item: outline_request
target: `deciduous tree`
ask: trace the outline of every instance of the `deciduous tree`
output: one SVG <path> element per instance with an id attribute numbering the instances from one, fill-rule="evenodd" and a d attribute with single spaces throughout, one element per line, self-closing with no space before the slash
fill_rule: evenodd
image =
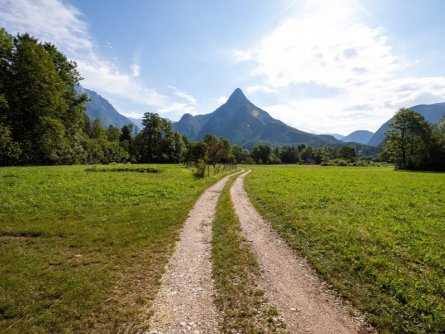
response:
<path id="1" fill-rule="evenodd" d="M 424 167 L 427 163 L 429 159 L 432 136 L 432 130 L 430 125 L 421 114 L 409 109 L 401 108 L 396 114 L 390 126 L 390 130 L 386 134 L 387 137 L 383 149 L 385 155 L 395 164 L 397 168 L 404 169 L 419 169 Z"/>

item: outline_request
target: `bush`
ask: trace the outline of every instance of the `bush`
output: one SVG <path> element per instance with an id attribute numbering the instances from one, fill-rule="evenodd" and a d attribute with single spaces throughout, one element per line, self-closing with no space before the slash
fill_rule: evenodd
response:
<path id="1" fill-rule="evenodd" d="M 346 160 L 342 159 L 331 159 L 333 160 L 323 161 L 322 161 L 321 165 L 324 166 L 348 166 L 349 164 L 350 163 Z"/>
<path id="2" fill-rule="evenodd" d="M 364 160 L 359 160 L 352 163 L 352 166 L 363 167 L 367 167 L 375 164 L 368 162 L 370 161 Z"/>

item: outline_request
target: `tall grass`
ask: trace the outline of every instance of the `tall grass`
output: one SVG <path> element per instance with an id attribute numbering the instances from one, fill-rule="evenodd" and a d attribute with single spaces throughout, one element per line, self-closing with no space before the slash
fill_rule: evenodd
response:
<path id="1" fill-rule="evenodd" d="M 193 204 L 204 189 L 220 178 L 222 174 L 199 180 L 193 177 L 192 170 L 170 165 L 138 165 L 134 166 L 110 166 L 95 168 L 88 172 L 88 166 L 0 168 L 0 332 L 14 333 L 117 332 L 135 332 L 146 328 L 151 303 L 157 291 L 163 269 L 171 253 L 180 228 Z"/>
<path id="2" fill-rule="evenodd" d="M 262 214 L 295 250 L 305 255 L 321 276 L 331 284 L 342 295 L 368 314 L 368 320 L 383 333 L 443 333 L 445 328 L 445 174 L 395 171 L 388 168 L 365 168 L 294 166 L 263 166 L 254 168 L 254 172 L 248 177 L 246 187 L 254 204 Z"/>

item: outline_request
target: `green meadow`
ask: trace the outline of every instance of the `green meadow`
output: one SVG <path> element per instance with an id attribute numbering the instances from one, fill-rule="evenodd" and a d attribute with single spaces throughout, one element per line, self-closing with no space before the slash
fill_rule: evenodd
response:
<path id="1" fill-rule="evenodd" d="M 134 332 L 146 328 L 151 303 L 157 291 L 164 267 L 173 250 L 174 243 L 190 209 L 203 190 L 220 178 L 223 174 L 203 179 L 194 179 L 192 170 L 176 165 L 118 165 L 98 168 L 85 166 L 0 168 L 0 332 L 15 333 L 31 332 L 35 333 L 88 332 Z"/>
<path id="2" fill-rule="evenodd" d="M 298 253 L 304 255 L 321 276 L 341 295 L 349 300 L 366 314 L 368 321 L 382 333 L 443 333 L 445 326 L 445 174 L 395 171 L 391 168 L 364 168 L 301 166 L 255 166 L 247 181 L 246 187 L 254 204 L 261 213 Z"/>

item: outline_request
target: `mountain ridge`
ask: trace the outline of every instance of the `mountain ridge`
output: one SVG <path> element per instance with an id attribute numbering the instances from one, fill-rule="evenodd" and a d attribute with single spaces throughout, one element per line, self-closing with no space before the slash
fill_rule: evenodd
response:
<path id="1" fill-rule="evenodd" d="M 408 108 L 417 112 L 421 114 L 428 122 L 433 123 L 438 123 L 441 119 L 441 118 L 445 116 L 445 102 L 437 103 L 428 105 L 424 104 L 418 105 Z M 385 138 L 385 132 L 389 130 L 389 126 L 392 121 L 394 116 L 389 119 L 389 120 L 382 124 L 378 130 L 374 134 L 370 139 L 367 144 L 373 146 L 378 146 L 382 144 Z"/>
<path id="2" fill-rule="evenodd" d="M 96 92 L 92 90 L 86 88 L 78 84 L 75 88 L 77 95 L 86 94 L 90 100 L 85 103 L 86 112 L 90 120 L 93 121 L 96 119 L 99 119 L 104 127 L 106 128 L 112 125 L 118 128 L 122 128 L 124 125 L 133 124 L 135 125 L 138 131 L 139 127 L 135 122 L 123 115 L 119 113 L 111 103 L 106 99 Z"/>
<path id="3" fill-rule="evenodd" d="M 201 140 L 205 134 L 213 134 L 217 136 L 224 137 L 233 143 L 249 148 L 253 147 L 257 143 L 267 144 L 276 146 L 289 145 L 308 144 L 314 146 L 334 146 L 342 143 L 331 136 L 322 136 L 309 133 L 296 129 L 287 125 L 283 122 L 272 117 L 269 113 L 258 107 L 248 100 L 240 88 L 236 88 L 227 101 L 211 113 L 202 115 L 193 116 L 189 114 L 184 114 L 179 121 L 173 124 L 174 129 L 186 136 L 191 140 Z"/>
<path id="4" fill-rule="evenodd" d="M 374 133 L 370 131 L 366 130 L 355 130 L 346 136 L 340 139 L 341 141 L 346 142 L 354 142 L 362 144 L 367 144 L 372 136 L 374 135 Z"/>

